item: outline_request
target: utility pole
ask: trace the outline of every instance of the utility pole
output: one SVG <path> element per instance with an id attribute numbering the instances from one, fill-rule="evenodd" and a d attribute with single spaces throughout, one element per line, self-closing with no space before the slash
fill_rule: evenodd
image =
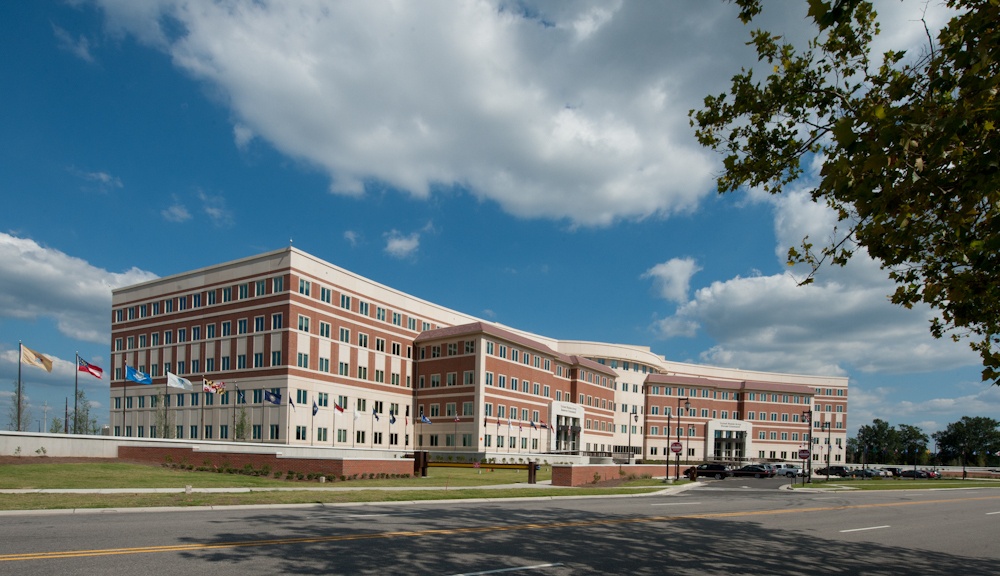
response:
<path id="1" fill-rule="evenodd" d="M 42 422 L 45 423 L 46 428 L 48 424 L 47 416 L 47 412 L 49 408 L 47 405 L 47 401 L 43 403 L 43 418 Z"/>

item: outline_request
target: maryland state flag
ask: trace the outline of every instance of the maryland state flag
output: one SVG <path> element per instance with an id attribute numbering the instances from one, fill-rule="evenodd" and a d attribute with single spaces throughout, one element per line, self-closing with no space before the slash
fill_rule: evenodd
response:
<path id="1" fill-rule="evenodd" d="M 21 347 L 21 361 L 45 370 L 50 373 L 52 372 L 53 364 L 52 360 L 45 356 L 28 348 L 22 344 Z"/>

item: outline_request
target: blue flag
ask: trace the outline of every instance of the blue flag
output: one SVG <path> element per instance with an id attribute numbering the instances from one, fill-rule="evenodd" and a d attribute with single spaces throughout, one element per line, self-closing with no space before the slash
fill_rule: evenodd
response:
<path id="1" fill-rule="evenodd" d="M 379 421 L 380 419 L 377 413 L 375 408 L 373 406 L 373 409 L 372 414 L 375 420 L 375 421 Z"/>
<path id="2" fill-rule="evenodd" d="M 390 411 L 390 425 L 395 424 L 396 420 L 394 413 Z"/>
<path id="3" fill-rule="evenodd" d="M 127 381 L 132 381 L 137 383 L 151 385 L 152 381 L 151 376 L 148 374 L 137 370 L 127 365 L 126 364 L 125 376 Z"/>
<path id="4" fill-rule="evenodd" d="M 421 422 L 427 424 L 432 424 L 431 420 L 426 416 L 425 415 L 421 415 Z"/>
<path id="5" fill-rule="evenodd" d="M 312 415 L 315 416 L 318 412 L 318 408 L 317 404 L 314 399 L 312 410 Z"/>
<path id="6" fill-rule="evenodd" d="M 237 393 L 237 402 L 240 403 L 245 404 L 246 402 L 245 391 L 240 390 L 237 385 L 236 389 Z"/>
<path id="7" fill-rule="evenodd" d="M 280 392 L 272 392 L 268 390 L 264 390 L 264 400 L 276 405 L 280 405 L 281 401 L 281 396 Z"/>

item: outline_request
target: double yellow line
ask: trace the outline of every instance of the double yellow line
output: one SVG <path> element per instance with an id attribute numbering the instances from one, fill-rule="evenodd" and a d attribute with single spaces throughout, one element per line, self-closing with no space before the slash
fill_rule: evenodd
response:
<path id="1" fill-rule="evenodd" d="M 703 519 L 818 512 L 880 507 L 896 507 L 983 500 L 1000 500 L 998 496 L 990 496 L 908 502 L 847 505 L 801 508 L 792 508 L 680 515 L 600 519 L 576 521 L 519 524 L 410 531 L 397 531 L 381 533 L 252 540 L 212 543 L 196 543 L 158 546 L 41 552 L 0 555 L 0 562 L 25 561 L 173 552 L 191 552 L 235 548 L 317 543 L 321 543 L 463 534 L 502 532 L 560 528 L 571 528 L 663 522 L 691 519 Z"/>

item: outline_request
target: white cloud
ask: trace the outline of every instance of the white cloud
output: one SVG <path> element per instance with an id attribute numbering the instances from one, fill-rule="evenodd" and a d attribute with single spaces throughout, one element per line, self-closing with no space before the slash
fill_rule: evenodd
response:
<path id="1" fill-rule="evenodd" d="M 161 212 L 161 216 L 168 222 L 181 223 L 190 220 L 192 217 L 187 208 L 182 204 L 176 202 Z"/>
<path id="2" fill-rule="evenodd" d="M 124 187 L 123 181 L 118 177 L 103 171 L 92 172 L 79 170 L 70 166 L 68 170 L 75 176 L 88 182 L 96 184 L 99 191 L 104 192 L 109 192 L 113 189 L 122 188 Z"/>
<path id="3" fill-rule="evenodd" d="M 225 198 L 220 195 L 212 195 L 208 194 L 203 191 L 198 191 L 198 198 L 202 204 L 202 209 L 216 227 L 226 228 L 231 227 L 234 223 L 234 217 L 232 213 L 228 208 Z"/>
<path id="4" fill-rule="evenodd" d="M 60 48 L 67 51 L 84 61 L 90 63 L 94 63 L 94 58 L 91 52 L 90 41 L 85 36 L 81 36 L 74 38 L 69 32 L 62 28 L 53 24 L 53 32 L 58 42 Z"/>
<path id="5" fill-rule="evenodd" d="M 360 235 L 357 231 L 349 230 L 343 233 L 344 239 L 349 243 L 351 247 L 356 247 L 360 240 Z"/>
<path id="6" fill-rule="evenodd" d="M 420 241 L 420 234 L 415 232 L 408 235 L 404 235 L 395 229 L 385 234 L 386 241 L 385 252 L 391 256 L 398 259 L 403 259 L 411 257 L 415 254 L 419 247 Z"/>
<path id="7" fill-rule="evenodd" d="M 62 252 L 41 246 L 32 240 L 0 233 L 0 317 L 34 320 L 40 318 L 49 318 L 55 321 L 60 332 L 68 337 L 82 341 L 106 344 L 110 341 L 109 324 L 112 289 L 145 281 L 155 278 L 154 274 L 134 268 L 121 273 L 114 273 L 94 267 L 83 260 L 66 255 Z"/>
<path id="8" fill-rule="evenodd" d="M 927 332 L 932 313 L 926 306 L 907 310 L 889 303 L 888 296 L 894 288 L 883 270 L 862 250 L 845 268 L 829 267 L 821 269 L 813 285 L 798 285 L 802 275 L 781 274 L 722 280 L 696 290 L 691 300 L 679 306 L 674 314 L 655 323 L 654 328 L 662 337 L 691 336 L 699 330 L 717 343 L 702 354 L 700 360 L 709 364 L 770 371 L 844 376 L 848 369 L 874 373 L 926 372 L 977 364 L 977 356 L 963 343 L 955 343 L 948 339 L 936 340 Z M 776 259 L 783 263 L 788 244 L 798 242 L 804 234 L 828 231 L 835 219 L 829 209 L 809 201 L 806 192 L 792 192 L 768 199 L 775 207 Z"/>
<path id="9" fill-rule="evenodd" d="M 239 149 L 244 150 L 247 148 L 254 137 L 253 131 L 248 127 L 240 123 L 236 123 L 233 128 L 234 142 Z"/>
<path id="10" fill-rule="evenodd" d="M 659 294 L 664 299 L 678 303 L 683 303 L 687 301 L 690 282 L 692 276 L 701 269 L 692 258 L 675 258 L 653 266 L 640 276 L 644 279 L 652 278 Z"/>

